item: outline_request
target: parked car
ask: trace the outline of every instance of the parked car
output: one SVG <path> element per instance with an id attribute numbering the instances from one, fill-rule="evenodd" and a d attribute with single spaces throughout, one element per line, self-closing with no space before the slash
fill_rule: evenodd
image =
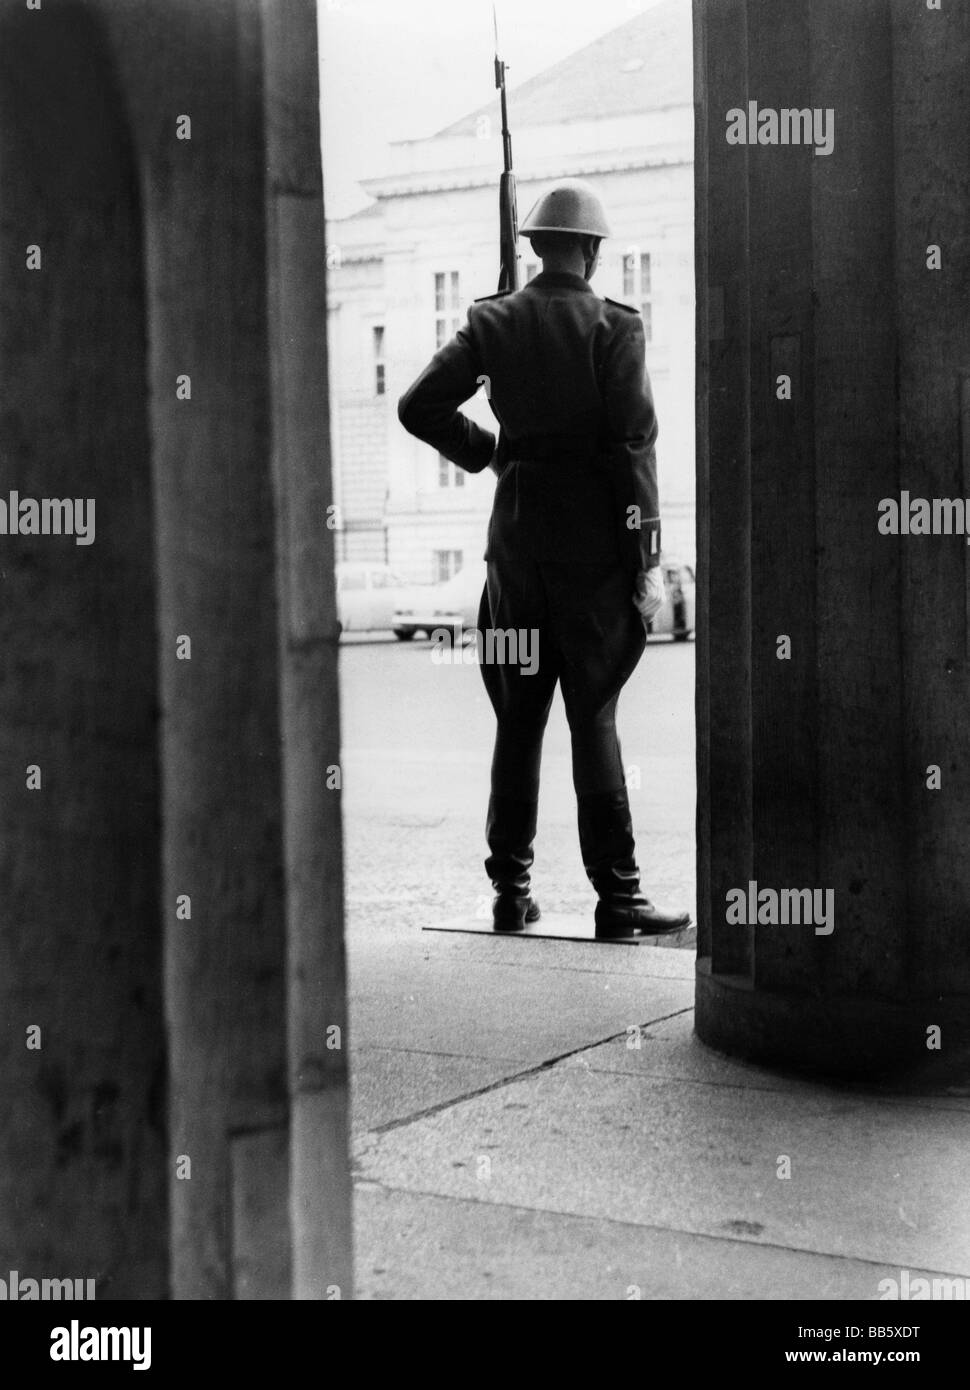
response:
<path id="1" fill-rule="evenodd" d="M 445 631 L 457 638 L 477 628 L 479 605 L 485 580 L 485 562 L 468 564 L 452 579 L 425 588 L 417 588 L 394 610 L 392 622 L 393 631 L 399 640 L 406 641 L 421 633 L 429 637 L 436 631 Z M 695 627 L 695 579 L 693 569 L 676 559 L 664 556 L 661 561 L 666 591 L 665 604 L 649 625 L 651 635 L 671 635 L 675 641 L 686 641 Z"/>
<path id="2" fill-rule="evenodd" d="M 340 562 L 335 567 L 336 579 L 338 618 L 342 632 L 390 630 L 395 609 L 410 593 L 413 586 L 407 586 L 384 564 Z"/>
<path id="3" fill-rule="evenodd" d="M 455 639 L 477 628 L 480 601 L 485 581 L 486 565 L 483 561 L 468 564 L 450 579 L 430 586 L 424 591 L 417 589 L 394 611 L 392 626 L 396 637 L 403 641 L 412 640 L 417 633 L 423 633 L 430 637 L 433 632 L 445 630 Z"/>
<path id="4" fill-rule="evenodd" d="M 649 625 L 651 635 L 670 634 L 675 641 L 686 641 L 695 627 L 696 605 L 696 593 L 695 576 L 692 567 L 672 557 L 662 556 L 661 563 L 666 591 L 666 598 L 663 606 Z"/>

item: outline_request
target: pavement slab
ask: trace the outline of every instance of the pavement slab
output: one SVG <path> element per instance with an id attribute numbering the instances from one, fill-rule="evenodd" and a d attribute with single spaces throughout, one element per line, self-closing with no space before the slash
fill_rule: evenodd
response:
<path id="1" fill-rule="evenodd" d="M 357 1187 L 355 1206 L 358 1298 L 368 1300 L 625 1300 L 878 1300 L 880 1279 L 901 1277 L 899 1267 L 719 1238 L 513 1206 L 390 1190 L 372 1182 Z M 931 1277 L 936 1271 L 911 1269 L 911 1277 Z"/>
<path id="2" fill-rule="evenodd" d="M 367 1046 L 494 1059 L 503 1058 L 534 1065 L 617 1035 L 632 1026 L 693 1006 L 693 983 L 681 978 L 642 977 L 634 973 L 543 969 L 540 956 L 504 963 L 489 958 L 487 949 L 482 958 L 472 959 L 466 953 L 370 952 L 365 969 L 351 961 L 351 1036 Z M 571 950 L 571 943 L 547 942 L 503 944 L 505 951 L 553 947 L 547 958 L 554 961 L 556 951 Z M 648 948 L 619 952 L 591 945 L 585 949 L 603 955 L 631 957 L 647 953 Z"/>
<path id="3" fill-rule="evenodd" d="M 396 1189 L 740 1240 L 801 1251 L 970 1275 L 970 1206 L 966 1194 L 967 1121 L 964 1113 L 805 1084 L 773 1090 L 595 1070 L 572 1062 L 543 1069 L 371 1140 L 360 1156 L 360 1176 Z M 791 1177 L 778 1177 L 788 1158 Z"/>
<path id="4" fill-rule="evenodd" d="M 864 1095 L 871 1098 L 966 1112 L 970 1110 L 970 1097 L 965 1088 L 940 1086 L 936 1089 L 867 1084 L 838 1081 L 821 1081 L 800 1074 L 768 1069 L 735 1059 L 698 1044 L 693 1034 L 693 1011 L 651 1025 L 633 1034 L 613 1039 L 579 1054 L 563 1064 L 579 1065 L 594 1071 L 608 1071 L 650 1076 L 664 1079 L 703 1082 L 746 1089 L 813 1093 L 840 1096 Z"/>
<path id="5" fill-rule="evenodd" d="M 519 1072 L 522 1063 L 516 1059 L 492 1058 L 464 1055 L 444 1055 L 420 1051 L 366 1046 L 354 1050 L 351 1079 L 351 1130 L 356 1133 L 380 1129 L 411 1119 L 430 1110 L 474 1094 Z"/>
<path id="6" fill-rule="evenodd" d="M 639 949 L 617 948 L 602 943 L 578 941 L 563 942 L 530 937 L 525 940 L 490 931 L 478 934 L 425 932 L 418 927 L 403 928 L 392 918 L 351 934 L 348 940 L 352 993 L 363 988 L 372 968 L 399 956 L 402 970 L 416 970 L 420 961 L 514 966 L 519 969 L 540 972 L 539 976 L 560 971 L 687 981 L 693 985 L 695 974 L 694 954 L 643 941 Z"/>

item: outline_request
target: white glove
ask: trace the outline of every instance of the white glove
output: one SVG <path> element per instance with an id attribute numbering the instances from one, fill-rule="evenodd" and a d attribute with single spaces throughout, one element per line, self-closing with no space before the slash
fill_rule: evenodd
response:
<path id="1" fill-rule="evenodd" d="M 645 624 L 655 617 L 665 602 L 666 593 L 661 568 L 657 566 L 645 571 L 639 571 L 636 578 L 634 594 L 632 600 Z"/>

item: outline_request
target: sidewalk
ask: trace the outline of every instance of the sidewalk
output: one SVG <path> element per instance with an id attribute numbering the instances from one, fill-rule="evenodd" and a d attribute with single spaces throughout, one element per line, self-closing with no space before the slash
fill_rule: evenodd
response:
<path id="1" fill-rule="evenodd" d="M 421 926 L 487 910 L 483 835 L 492 721 L 476 670 L 438 671 L 422 652 L 374 648 L 343 654 L 346 844 L 359 1297 L 406 1299 L 793 1298 L 877 1298 L 880 1279 L 927 1273 L 970 1276 L 970 1202 L 967 1198 L 970 1087 L 932 1095 L 890 1095 L 815 1084 L 736 1063 L 706 1051 L 692 1036 L 693 950 L 424 932 Z M 693 907 L 693 656 L 691 648 L 655 647 L 632 679 L 621 714 L 626 765 L 641 769 L 640 786 L 631 793 L 647 889 L 658 901 Z M 579 861 L 567 737 L 555 710 L 545 753 L 535 879 L 545 912 L 592 910 L 592 894 Z"/>
<path id="2" fill-rule="evenodd" d="M 692 951 L 420 933 L 403 940 L 382 932 L 354 942 L 352 956 L 358 1297 L 384 1299 L 877 1298 L 880 1279 L 925 1274 L 970 1275 L 970 1207 L 965 1192 L 970 1094 L 881 1095 L 787 1078 L 712 1055 L 692 1037 Z M 790 1159 L 791 1178 L 778 1177 L 783 1154 Z"/>

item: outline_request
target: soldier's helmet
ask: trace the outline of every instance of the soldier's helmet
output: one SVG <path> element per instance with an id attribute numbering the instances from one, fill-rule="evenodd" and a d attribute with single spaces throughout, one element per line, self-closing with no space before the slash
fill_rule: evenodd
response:
<path id="1" fill-rule="evenodd" d="M 520 235 L 527 237 L 537 232 L 572 232 L 603 238 L 611 235 L 601 200 L 588 184 L 578 179 L 567 179 L 559 182 L 536 202 L 520 228 Z"/>

